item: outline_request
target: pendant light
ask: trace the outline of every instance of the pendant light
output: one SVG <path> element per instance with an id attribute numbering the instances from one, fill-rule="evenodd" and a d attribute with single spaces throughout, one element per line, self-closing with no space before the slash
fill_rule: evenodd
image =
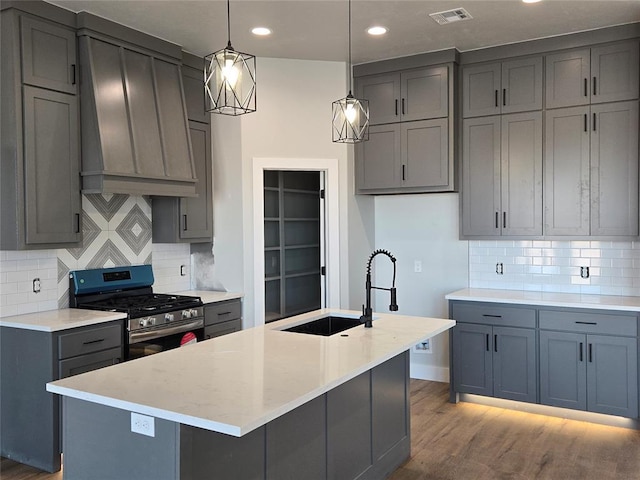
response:
<path id="1" fill-rule="evenodd" d="M 204 82 L 205 93 L 208 103 L 207 111 L 214 113 L 236 116 L 256 111 L 256 63 L 255 56 L 237 51 L 232 47 L 230 36 L 230 7 L 229 0 L 227 0 L 227 13 L 228 43 L 226 47 L 205 57 Z"/>
<path id="2" fill-rule="evenodd" d="M 351 53 L 351 0 L 348 0 L 348 19 L 349 23 L 348 28 L 348 57 L 349 93 L 345 98 L 332 102 L 332 141 L 338 143 L 356 143 L 368 140 L 369 128 L 369 108 L 368 101 L 355 98 L 352 93 L 352 76 Z"/>

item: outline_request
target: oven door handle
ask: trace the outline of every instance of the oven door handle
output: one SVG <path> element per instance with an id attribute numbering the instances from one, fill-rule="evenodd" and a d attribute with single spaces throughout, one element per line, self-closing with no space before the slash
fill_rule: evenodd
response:
<path id="1" fill-rule="evenodd" d="M 129 332 L 129 343 L 132 344 L 141 342 L 147 340 L 151 340 L 195 329 L 202 328 L 204 325 L 204 320 L 201 318 L 190 322 L 168 327 L 163 327 L 151 330 L 148 330 L 140 332 Z"/>

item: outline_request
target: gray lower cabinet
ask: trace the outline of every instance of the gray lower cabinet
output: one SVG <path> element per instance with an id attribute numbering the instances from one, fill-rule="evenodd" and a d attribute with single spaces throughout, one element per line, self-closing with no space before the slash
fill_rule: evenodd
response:
<path id="1" fill-rule="evenodd" d="M 463 125 L 462 194 L 462 236 L 475 238 L 507 236 L 542 236 L 542 112 L 528 112 L 516 114 L 465 119 Z"/>
<path id="2" fill-rule="evenodd" d="M 93 326 L 76 328 L 59 332 L 47 332 L 7 327 L 0 327 L 0 422 L 2 426 L 0 433 L 0 454 L 4 457 L 50 472 L 60 471 L 61 452 L 60 431 L 60 409 L 58 396 L 47 392 L 45 388 L 46 383 L 69 376 L 82 373 L 118 363 L 123 360 L 123 321 L 117 321 Z"/>
<path id="3" fill-rule="evenodd" d="M 2 118 L 1 122 L 2 164 L 1 192 L 2 216 L 0 248 L 5 249 L 67 248 L 77 246 L 81 240 L 81 214 L 78 99 L 74 94 L 76 87 L 71 78 L 71 65 L 75 65 L 75 38 L 72 31 L 52 23 L 45 22 L 10 11 L 2 11 Z"/>
<path id="4" fill-rule="evenodd" d="M 545 97 L 545 105 L 547 109 L 637 99 L 639 94 L 639 56 L 638 39 L 623 42 L 550 54 L 545 57 L 546 76 Z"/>
<path id="5" fill-rule="evenodd" d="M 240 299 L 214 303 L 205 305 L 204 310 L 205 319 L 204 320 L 205 325 L 204 332 L 205 339 L 213 338 L 242 330 L 242 307 Z"/>
<path id="6" fill-rule="evenodd" d="M 638 235 L 638 175 L 638 102 L 634 101 L 549 110 L 545 113 L 546 135 L 545 141 L 544 218 L 544 234 L 551 236 L 565 235 L 582 236 L 627 236 L 634 237 Z"/>
<path id="7" fill-rule="evenodd" d="M 449 141 L 449 127 L 447 118 L 374 126 L 370 127 L 369 140 L 356 146 L 356 188 L 359 193 L 391 193 L 395 190 L 408 192 L 415 191 L 451 191 L 453 187 L 453 164 L 450 160 Z"/>
<path id="8" fill-rule="evenodd" d="M 465 66 L 462 75 L 463 89 L 462 93 L 463 113 L 464 118 L 501 114 L 521 112 L 533 110 L 541 110 L 543 93 L 542 82 L 542 56 L 519 58 L 502 62 L 486 64 Z"/>

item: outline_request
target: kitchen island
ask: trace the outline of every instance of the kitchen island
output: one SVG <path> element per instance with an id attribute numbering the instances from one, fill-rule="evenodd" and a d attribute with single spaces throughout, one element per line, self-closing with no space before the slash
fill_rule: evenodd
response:
<path id="1" fill-rule="evenodd" d="M 373 328 L 355 327 L 328 337 L 281 331 L 330 314 L 358 318 L 359 311 L 319 310 L 207 341 L 47 384 L 47 390 L 64 396 L 64 479 L 109 478 L 164 479 L 233 478 L 384 478 L 410 455 L 408 375 L 408 348 L 456 325 L 452 320 L 381 314 L 374 315 Z M 131 433 L 132 428 L 143 430 L 145 434 Z"/>

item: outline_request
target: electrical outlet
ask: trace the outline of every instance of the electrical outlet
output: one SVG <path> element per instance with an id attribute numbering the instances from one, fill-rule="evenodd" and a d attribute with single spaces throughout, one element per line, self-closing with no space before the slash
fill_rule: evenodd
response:
<path id="1" fill-rule="evenodd" d="M 181 265 L 180 268 L 180 276 L 186 276 L 186 267 L 185 265 Z"/>
<path id="2" fill-rule="evenodd" d="M 155 428 L 154 417 L 152 417 L 132 412 L 131 413 L 131 432 L 140 434 L 152 437 L 155 437 Z"/>
<path id="3" fill-rule="evenodd" d="M 419 260 L 415 260 L 414 263 L 414 273 L 421 273 L 422 271 L 422 262 Z"/>
<path id="4" fill-rule="evenodd" d="M 427 353 L 431 354 L 432 352 L 431 343 L 431 339 L 427 339 L 422 342 L 414 346 L 414 352 L 417 353 Z"/>
<path id="5" fill-rule="evenodd" d="M 41 282 L 40 278 L 34 278 L 33 281 L 33 292 L 35 293 L 39 293 L 41 290 Z"/>

